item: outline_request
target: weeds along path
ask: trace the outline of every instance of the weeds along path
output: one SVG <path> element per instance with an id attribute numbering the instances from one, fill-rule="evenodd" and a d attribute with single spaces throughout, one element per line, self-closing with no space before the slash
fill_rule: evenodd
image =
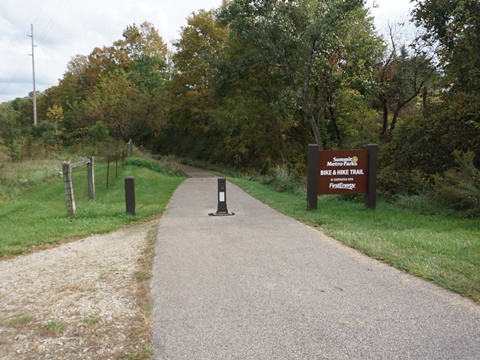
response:
<path id="1" fill-rule="evenodd" d="M 154 231 L 157 221 L 130 226 L 105 235 L 96 235 L 49 249 L 5 260 L 0 260 L 0 359 L 33 359 L 44 358 L 67 359 L 115 359 L 122 358 L 149 347 L 149 339 L 144 333 L 144 329 L 149 327 L 139 305 L 139 297 L 144 295 L 138 285 L 139 269 L 148 241 L 147 235 Z"/>

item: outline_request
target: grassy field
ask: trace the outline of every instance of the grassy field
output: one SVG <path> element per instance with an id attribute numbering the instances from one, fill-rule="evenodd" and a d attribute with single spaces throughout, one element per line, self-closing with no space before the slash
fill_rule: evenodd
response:
<path id="1" fill-rule="evenodd" d="M 128 165 L 115 177 L 115 168 L 110 170 L 112 174 L 108 191 L 106 187 L 106 177 L 107 169 L 106 164 L 95 163 L 96 198 L 89 201 L 88 196 L 86 173 L 86 167 L 77 168 L 73 172 L 73 179 L 77 213 L 73 216 L 67 216 L 63 180 L 59 173 L 60 166 L 52 169 L 53 175 L 42 176 L 43 181 L 47 178 L 52 179 L 46 183 L 37 186 L 0 203 L 0 256 L 16 255 L 27 251 L 32 248 L 47 244 L 57 243 L 65 239 L 79 238 L 87 236 L 93 233 L 104 233 L 109 232 L 121 226 L 153 217 L 163 212 L 175 188 L 183 181 L 184 177 L 171 175 L 151 170 L 141 166 Z M 126 215 L 124 185 L 124 176 L 135 176 L 136 216 Z M 23 175 L 25 179 L 32 176 L 31 172 Z M 44 175 L 45 170 L 38 170 Z"/>
<path id="2" fill-rule="evenodd" d="M 237 177 L 231 177 L 230 180 L 261 201 L 283 213 L 305 223 L 322 228 L 326 234 L 374 258 L 381 260 L 398 268 L 426 279 L 480 302 L 480 224 L 478 220 L 459 219 L 451 217 L 419 215 L 383 202 L 379 202 L 376 210 L 367 210 L 363 204 L 344 200 L 338 196 L 319 196 L 318 210 L 306 212 L 306 198 L 305 194 L 280 193 L 267 185 Z"/>
<path id="3" fill-rule="evenodd" d="M 33 187 L 35 187 L 45 182 L 46 180 L 62 176 L 62 161 L 54 159 L 44 159 L 42 160 L 29 160 L 18 163 L 0 163 L 0 200 L 13 198 Z"/>

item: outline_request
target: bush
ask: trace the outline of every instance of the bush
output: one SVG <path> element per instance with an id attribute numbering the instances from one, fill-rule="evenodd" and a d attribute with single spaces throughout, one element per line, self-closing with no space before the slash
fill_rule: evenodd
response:
<path id="1" fill-rule="evenodd" d="M 59 137 L 57 133 L 57 127 L 55 123 L 48 121 L 40 121 L 37 125 L 33 127 L 31 131 L 32 135 L 35 139 L 41 139 L 45 145 L 57 145 L 60 141 Z"/>
<path id="2" fill-rule="evenodd" d="M 305 193 L 306 189 L 306 179 L 302 176 L 294 169 L 290 169 L 285 166 L 278 166 L 278 165 L 274 168 L 270 169 L 266 175 L 260 175 L 250 176 L 249 179 L 251 181 L 256 181 L 261 183 L 272 187 L 278 192 L 286 192 L 290 193 L 299 194 Z"/>
<path id="3" fill-rule="evenodd" d="M 480 213 L 480 170 L 474 166 L 474 153 L 470 151 L 465 153 L 458 151 L 454 151 L 453 154 L 457 166 L 444 172 L 443 176 L 439 176 L 435 177 L 434 193 L 434 197 L 437 201 L 446 205 L 455 210 L 465 212 L 465 216 L 472 217 L 477 217 Z"/>
<path id="4" fill-rule="evenodd" d="M 407 172 L 398 170 L 395 166 L 387 166 L 379 170 L 377 177 L 377 188 L 378 192 L 388 199 L 392 199 L 400 194 L 417 195 L 426 191 L 429 187 L 429 177 L 422 173 L 417 169 Z"/>
<path id="5" fill-rule="evenodd" d="M 96 123 L 89 128 L 89 135 L 88 137 L 91 143 L 95 144 L 103 142 L 107 142 L 109 139 L 109 133 L 108 126 L 102 121 L 97 121 Z"/>

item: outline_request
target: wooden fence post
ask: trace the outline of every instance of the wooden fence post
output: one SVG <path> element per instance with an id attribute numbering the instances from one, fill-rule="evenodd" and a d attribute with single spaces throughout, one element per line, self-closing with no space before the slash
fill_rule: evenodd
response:
<path id="1" fill-rule="evenodd" d="M 76 212 L 76 208 L 74 195 L 73 184 L 72 169 L 87 164 L 87 175 L 89 198 L 93 199 L 95 195 L 94 167 L 94 159 L 93 157 L 89 159 L 82 160 L 72 164 L 66 162 L 62 165 L 64 180 L 65 198 L 66 196 L 67 215 L 74 215 Z"/>
<path id="2" fill-rule="evenodd" d="M 76 211 L 75 204 L 74 194 L 73 192 L 72 169 L 69 163 L 63 163 L 63 167 L 64 185 L 66 201 L 67 213 L 69 215 L 74 215 Z"/>
<path id="3" fill-rule="evenodd" d="M 89 195 L 89 199 L 94 199 L 95 197 L 95 186 L 94 167 L 94 157 L 90 157 L 90 161 L 87 165 L 88 188 Z"/>
<path id="4" fill-rule="evenodd" d="M 128 143 L 128 146 L 127 157 L 131 157 L 132 155 L 132 140 L 130 139 Z"/>

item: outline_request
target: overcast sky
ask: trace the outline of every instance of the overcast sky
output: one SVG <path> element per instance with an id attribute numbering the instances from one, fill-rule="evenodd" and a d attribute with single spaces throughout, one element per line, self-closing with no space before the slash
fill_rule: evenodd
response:
<path id="1" fill-rule="evenodd" d="M 186 24 L 186 18 L 193 12 L 202 9 L 208 10 L 219 7 L 223 0 L 0 0 L 0 103 L 20 97 L 25 97 L 33 90 L 31 44 L 30 32 L 32 23 L 35 46 L 35 58 L 36 90 L 42 92 L 52 86 L 56 85 L 65 72 L 67 63 L 76 55 L 89 55 L 95 47 L 111 46 L 114 41 L 121 39 L 123 30 L 134 23 L 138 25 L 146 21 L 152 23 L 169 47 L 172 40 L 178 38 L 180 28 Z M 375 2 L 379 7 L 371 9 L 379 30 L 383 31 L 388 21 L 392 23 L 408 20 L 408 10 L 411 6 L 408 0 L 367 0 L 369 7 Z"/>

